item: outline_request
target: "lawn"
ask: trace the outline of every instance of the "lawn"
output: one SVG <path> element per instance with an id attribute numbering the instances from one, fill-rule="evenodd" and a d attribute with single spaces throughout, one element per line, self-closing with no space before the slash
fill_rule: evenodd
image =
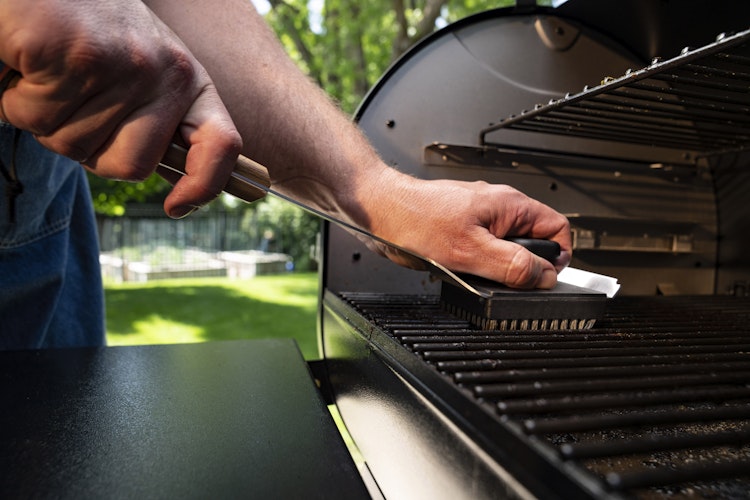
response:
<path id="1" fill-rule="evenodd" d="M 291 337 L 296 339 L 306 360 L 318 358 L 316 328 L 318 277 L 316 273 L 295 273 L 272 276 L 260 276 L 246 280 L 232 280 L 225 278 L 205 278 L 164 280 L 141 284 L 108 284 L 105 288 L 107 311 L 107 337 L 109 345 L 132 345 L 182 343 L 276 337 Z"/>

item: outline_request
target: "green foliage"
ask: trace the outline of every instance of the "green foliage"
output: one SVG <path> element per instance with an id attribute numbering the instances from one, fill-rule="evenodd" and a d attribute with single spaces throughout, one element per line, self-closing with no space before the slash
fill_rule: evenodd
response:
<path id="1" fill-rule="evenodd" d="M 475 13 L 481 12 L 492 9 L 515 5 L 515 0 L 462 0 L 460 1 L 449 1 L 446 10 L 444 20 L 451 23 Z"/>
<path id="2" fill-rule="evenodd" d="M 108 180 L 89 173 L 88 177 L 95 213 L 110 216 L 122 216 L 125 212 L 125 208 L 128 203 L 140 203 L 152 201 L 161 202 L 170 185 L 158 176 L 154 175 L 145 181 L 136 183 Z"/>
<path id="3" fill-rule="evenodd" d="M 265 17 L 281 40 L 287 51 L 300 67 L 337 101 L 346 112 L 353 112 L 368 90 L 392 63 L 412 45 L 441 26 L 471 14 L 489 9 L 514 4 L 513 0 L 388 0 L 373 0 L 366 2 L 355 0 L 326 0 L 320 12 L 311 12 L 308 0 L 270 0 L 271 9 Z"/>

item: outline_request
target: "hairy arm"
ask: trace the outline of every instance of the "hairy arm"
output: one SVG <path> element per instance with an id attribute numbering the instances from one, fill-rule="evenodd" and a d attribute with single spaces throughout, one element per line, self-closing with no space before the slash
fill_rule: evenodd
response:
<path id="1" fill-rule="evenodd" d="M 427 181 L 411 178 L 385 165 L 353 123 L 288 58 L 276 37 L 248 0 L 224 0 L 220 2 L 148 0 L 149 6 L 175 31 L 207 69 L 243 138 L 243 152 L 268 167 L 275 188 L 348 220 L 380 236 L 435 260 L 455 270 L 474 273 L 515 286 L 552 286 L 556 281 L 556 269 L 548 263 L 502 238 L 521 235 L 557 240 L 564 252 L 556 267 L 560 269 L 569 263 L 571 249 L 568 222 L 561 214 L 507 186 L 451 181 Z M 400 256 L 388 255 L 399 262 Z"/>

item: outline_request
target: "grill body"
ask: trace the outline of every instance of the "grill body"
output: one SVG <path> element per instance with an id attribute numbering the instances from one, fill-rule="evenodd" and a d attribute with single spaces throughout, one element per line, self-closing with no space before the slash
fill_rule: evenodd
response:
<path id="1" fill-rule="evenodd" d="M 325 227 L 319 338 L 337 407 L 385 497 L 478 498 L 569 498 L 740 495 L 747 487 L 750 366 L 745 353 L 750 344 L 748 285 L 750 279 L 747 194 L 750 190 L 750 157 L 742 147 L 709 155 L 698 148 L 620 140 L 627 136 L 595 138 L 498 127 L 502 120 L 579 92 L 584 93 L 632 70 L 650 66 L 653 56 L 676 56 L 684 46 L 698 47 L 713 43 L 717 33 L 744 30 L 750 7 L 738 1 L 721 11 L 702 1 L 658 2 L 628 0 L 606 8 L 592 0 L 572 0 L 557 9 L 500 9 L 466 19 L 429 37 L 394 65 L 366 98 L 356 119 L 385 160 L 401 170 L 422 178 L 478 179 L 511 185 L 568 215 L 575 235 L 574 266 L 620 278 L 621 296 L 608 304 L 606 319 L 591 332 L 484 332 L 439 309 L 440 284 L 427 274 L 403 269 L 375 255 L 341 229 Z M 743 121 L 733 125 L 739 144 L 747 144 Z M 676 120 L 663 127 L 683 126 L 703 132 L 695 123 Z M 724 90 L 702 90 L 709 98 L 723 97 Z M 734 109 L 750 109 L 745 97 Z M 736 69 L 732 78 L 743 80 L 743 70 Z M 613 103 L 620 111 L 633 105 Z M 652 108 L 634 115 L 654 115 Z M 659 83 L 668 91 L 677 84 Z"/>

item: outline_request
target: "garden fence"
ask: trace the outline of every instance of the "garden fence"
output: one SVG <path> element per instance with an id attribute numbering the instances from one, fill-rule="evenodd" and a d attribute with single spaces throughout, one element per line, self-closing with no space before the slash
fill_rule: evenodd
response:
<path id="1" fill-rule="evenodd" d="M 161 207 L 141 206 L 128 209 L 127 215 L 120 217 L 97 216 L 99 234 L 102 269 L 105 279 L 116 281 L 146 281 L 163 278 L 213 276 L 248 277 L 288 270 L 292 264 L 290 256 L 279 252 L 279 246 L 272 233 L 255 234 L 243 228 L 244 213 L 214 210 L 202 212 L 198 211 L 183 219 L 173 220 L 166 217 Z M 245 223 L 244 227 L 253 227 L 252 223 Z"/>

